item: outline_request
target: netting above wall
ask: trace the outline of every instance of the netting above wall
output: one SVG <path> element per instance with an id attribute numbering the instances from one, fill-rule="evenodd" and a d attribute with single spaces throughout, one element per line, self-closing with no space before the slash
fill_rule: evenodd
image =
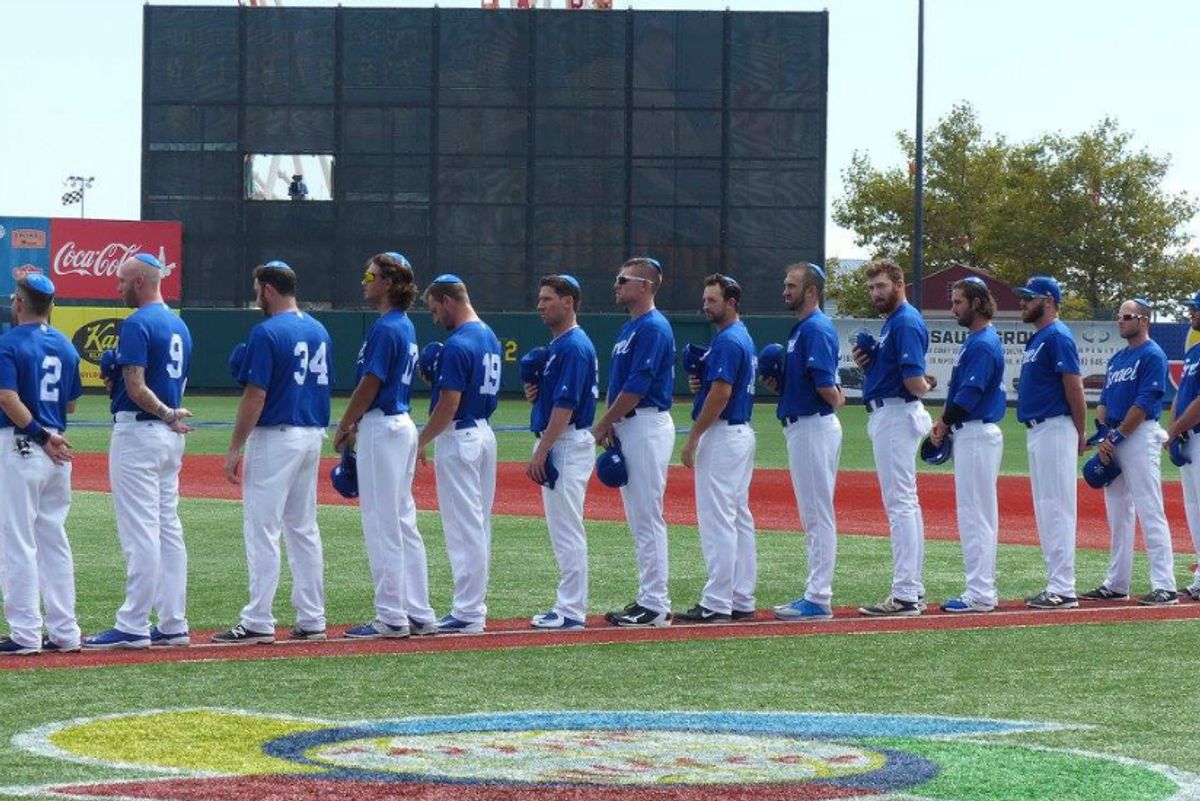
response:
<path id="1" fill-rule="evenodd" d="M 449 269 L 466 277 L 482 310 L 527 310 L 533 303 L 538 275 L 569 270 L 581 278 L 595 308 L 609 308 L 612 277 L 624 257 L 651 253 L 668 267 L 661 307 L 695 309 L 704 275 L 721 270 L 743 281 L 745 311 L 778 311 L 781 270 L 787 263 L 824 259 L 827 16 L 823 13 L 485 11 L 472 9 L 196 8 L 146 6 L 142 216 L 184 221 L 185 303 L 194 306 L 242 306 L 248 299 L 247 273 L 261 259 L 284 258 L 300 272 L 302 300 L 340 307 L 358 305 L 357 281 L 365 258 L 386 248 L 404 251 L 422 280 Z M 333 194 L 283 191 L 302 155 L 324 172 L 313 184 Z M 279 156 L 277 193 L 254 192 L 257 176 L 245 166 Z"/>

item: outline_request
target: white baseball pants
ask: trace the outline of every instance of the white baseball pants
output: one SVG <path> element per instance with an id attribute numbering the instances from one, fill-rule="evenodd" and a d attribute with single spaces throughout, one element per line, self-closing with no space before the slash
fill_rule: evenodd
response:
<path id="1" fill-rule="evenodd" d="M 3 593 L 5 615 L 9 626 L 9 636 L 20 645 L 30 648 L 41 648 L 43 620 L 39 598 L 45 607 L 45 624 L 52 641 L 63 647 L 77 647 L 82 636 L 76 620 L 73 557 L 64 527 L 71 503 L 71 465 L 55 466 L 39 445 L 30 443 L 28 456 L 22 456 L 16 451 L 14 428 L 0 429 L 0 465 L 4 478 L 0 485 L 0 589 Z"/>
<path id="2" fill-rule="evenodd" d="M 965 570 L 965 591 L 962 598 L 967 601 L 990 606 L 997 606 L 996 567 L 998 532 L 998 509 L 997 486 L 1003 450 L 1003 434 L 997 425 L 976 420 L 965 423 L 953 436 L 953 460 L 955 483 L 957 519 Z"/>
<path id="3" fill-rule="evenodd" d="M 919 503 L 916 481 L 916 456 L 919 443 L 933 426 L 930 416 L 919 400 L 882 406 L 870 413 L 867 432 L 871 440 L 882 498 L 888 516 L 894 564 L 891 596 L 897 599 L 914 603 L 926 593 L 922 579 L 924 554 L 924 532 L 922 511 Z"/>
<path id="4" fill-rule="evenodd" d="M 273 603 L 280 576 L 280 532 L 284 536 L 293 583 L 291 601 L 296 613 L 296 624 L 307 631 L 323 631 L 326 625 L 324 604 L 322 543 L 316 517 L 317 471 L 325 430 L 314 427 L 275 426 L 255 428 L 246 443 L 243 476 L 244 532 L 249 578 L 250 600 L 241 613 L 241 623 L 246 629 L 259 632 L 274 632 Z"/>
<path id="5" fill-rule="evenodd" d="M 178 509 L 178 483 L 186 439 L 159 421 L 128 421 L 114 423 L 109 456 L 109 475 L 116 518 L 116 525 L 126 564 L 126 588 L 124 604 L 117 610 L 115 624 L 120 631 L 144 637 L 149 636 L 151 611 L 157 611 L 159 630 L 166 634 L 187 633 L 186 600 L 188 559 Z"/>
<path id="6" fill-rule="evenodd" d="M 495 492 L 497 461 L 497 443 L 493 432 L 485 421 L 479 421 L 473 426 L 457 430 L 454 424 L 435 438 L 435 469 L 436 487 L 445 541 L 453 577 L 453 598 L 451 615 L 466 622 L 485 622 L 487 617 L 486 596 L 490 565 L 491 515 Z"/>
<path id="7" fill-rule="evenodd" d="M 661 613 L 670 613 L 667 527 L 663 514 L 663 504 L 668 468 L 675 441 L 675 425 L 669 413 L 650 408 L 615 423 L 614 431 L 620 441 L 630 481 L 620 491 L 628 524 L 634 541 L 639 577 L 638 604 L 647 609 Z"/>
<path id="8" fill-rule="evenodd" d="M 1068 597 L 1075 597 L 1075 554 L 1077 511 L 1077 452 L 1078 434 L 1071 417 L 1064 415 L 1048 419 L 1030 429 L 1027 435 L 1027 451 L 1036 524 L 1048 575 L 1046 591 Z"/>
<path id="9" fill-rule="evenodd" d="M 735 609 L 742 611 L 755 611 L 756 549 L 754 520 L 750 510 L 749 490 L 753 472 L 756 447 L 755 433 L 749 424 L 731 425 L 719 419 L 700 437 L 696 451 L 694 470 L 696 504 L 700 543 L 707 569 L 707 580 L 699 602 L 710 611 L 729 614 Z"/>
<path id="10" fill-rule="evenodd" d="M 559 616 L 581 621 L 586 618 L 588 583 L 588 549 L 583 515 L 586 490 L 595 463 L 595 442 L 590 430 L 569 426 L 556 441 L 550 453 L 559 475 L 553 490 L 542 485 L 541 490 L 549 535 L 559 574 L 554 610 Z"/>
<path id="11" fill-rule="evenodd" d="M 429 604 L 426 550 L 417 525 L 416 505 L 412 492 L 416 461 L 417 430 L 408 413 L 386 416 L 377 408 L 364 415 L 358 424 L 357 447 L 357 473 L 364 539 L 374 588 L 376 620 L 397 627 L 407 625 L 409 616 L 423 622 L 434 621 L 436 616 Z"/>
<path id="12" fill-rule="evenodd" d="M 1197 559 L 1200 559 L 1200 434 L 1192 433 L 1183 449 L 1184 454 L 1191 458 L 1191 463 L 1180 468 L 1181 481 L 1185 505 L 1185 512 Z M 1191 586 L 1200 587 L 1200 572 L 1197 572 Z"/>
<path id="13" fill-rule="evenodd" d="M 822 416 L 817 414 L 801 418 L 785 427 L 784 432 L 787 445 L 791 478 L 801 524 L 806 533 L 807 562 L 808 572 L 804 595 L 807 600 L 825 606 L 831 605 L 837 546 L 836 517 L 834 499 L 843 430 L 836 414 Z"/>
<path id="14" fill-rule="evenodd" d="M 1162 445 L 1166 440 L 1166 433 L 1156 421 L 1145 421 L 1115 449 L 1115 458 L 1122 472 L 1104 491 L 1111 536 L 1111 551 L 1109 568 L 1104 584 L 1110 589 L 1125 593 L 1130 591 L 1136 518 L 1141 524 L 1150 566 L 1151 589 L 1176 590 L 1172 544 L 1164 507 L 1161 478 Z"/>

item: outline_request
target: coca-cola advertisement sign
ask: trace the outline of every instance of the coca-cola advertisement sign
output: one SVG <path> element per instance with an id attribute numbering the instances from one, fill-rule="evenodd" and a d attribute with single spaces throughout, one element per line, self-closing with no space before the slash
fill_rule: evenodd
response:
<path id="1" fill-rule="evenodd" d="M 182 224 L 178 222 L 157 222 L 67 219 L 53 218 L 50 225 L 50 277 L 55 283 L 57 297 L 69 299 L 98 300 L 117 298 L 117 270 L 124 261 L 138 252 L 150 253 L 163 264 L 162 293 L 165 300 L 179 302 L 181 293 Z"/>

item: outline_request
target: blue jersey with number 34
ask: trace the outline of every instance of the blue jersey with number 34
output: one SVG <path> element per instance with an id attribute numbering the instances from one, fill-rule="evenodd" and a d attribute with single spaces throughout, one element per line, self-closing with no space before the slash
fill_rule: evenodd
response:
<path id="1" fill-rule="evenodd" d="M 265 402 L 257 426 L 287 425 L 305 427 L 327 427 L 330 419 L 330 399 L 333 373 L 331 340 L 324 326 L 312 317 L 298 310 L 279 313 L 256 325 L 248 337 L 246 353 L 238 381 L 257 386 L 266 390 Z"/>
<path id="2" fill-rule="evenodd" d="M 62 430 L 66 427 L 68 405 L 82 394 L 82 386 L 79 371 L 79 357 L 74 347 L 66 337 L 47 324 L 30 323 L 13 327 L 0 338 L 0 388 L 15 391 L 22 402 L 42 426 Z M 13 427 L 12 421 L 0 410 L 0 428 Z"/>
<path id="3" fill-rule="evenodd" d="M 436 406 L 442 390 L 453 390 L 461 393 L 461 399 L 453 420 L 487 420 L 496 410 L 501 382 L 501 347 L 498 339 L 490 327 L 480 321 L 472 321 L 457 327 L 448 338 L 440 358 L 439 372 L 431 400 L 431 407 Z"/>
<path id="4" fill-rule="evenodd" d="M 189 372 L 192 349 L 192 339 L 186 324 L 164 304 L 154 303 L 138 309 L 121 323 L 118 334 L 117 363 L 118 367 L 137 366 L 144 368 L 146 386 L 169 408 L 181 407 Z M 126 411 L 139 412 L 144 411 L 128 397 L 124 382 L 118 381 L 115 388 L 110 410 L 114 413 Z"/>

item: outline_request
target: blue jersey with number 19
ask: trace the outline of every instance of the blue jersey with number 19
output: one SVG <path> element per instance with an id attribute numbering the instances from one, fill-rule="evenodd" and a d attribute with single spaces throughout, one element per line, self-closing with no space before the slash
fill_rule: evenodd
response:
<path id="1" fill-rule="evenodd" d="M 476 320 L 457 327 L 448 338 L 440 358 L 439 373 L 431 399 L 431 407 L 436 406 L 442 390 L 455 390 L 461 392 L 461 399 L 453 420 L 486 420 L 493 414 L 497 406 L 501 377 L 502 360 L 500 343 L 493 331 L 483 322 Z"/>
<path id="2" fill-rule="evenodd" d="M 146 386 L 169 408 L 179 408 L 182 403 L 190 367 L 193 340 L 184 321 L 161 302 L 140 307 L 120 324 L 116 354 L 118 367 L 139 366 L 144 368 Z M 110 408 L 113 413 L 126 411 L 137 412 L 145 411 L 129 398 L 123 380 L 116 383 Z"/>
<path id="3" fill-rule="evenodd" d="M 330 399 L 333 369 L 331 340 L 324 326 L 312 317 L 297 310 L 279 313 L 256 325 L 249 335 L 245 357 L 238 379 L 242 383 L 255 385 L 266 390 L 265 404 L 257 425 L 262 426 L 288 425 L 306 427 L 327 427 L 330 419 Z"/>
<path id="4" fill-rule="evenodd" d="M 0 337 L 0 388 L 15 391 L 22 402 L 41 425 L 61 431 L 66 429 L 68 405 L 82 394 L 78 354 L 69 340 L 54 328 L 44 323 L 30 323 L 16 326 Z M 13 427 L 13 422 L 0 410 L 0 428 Z"/>

